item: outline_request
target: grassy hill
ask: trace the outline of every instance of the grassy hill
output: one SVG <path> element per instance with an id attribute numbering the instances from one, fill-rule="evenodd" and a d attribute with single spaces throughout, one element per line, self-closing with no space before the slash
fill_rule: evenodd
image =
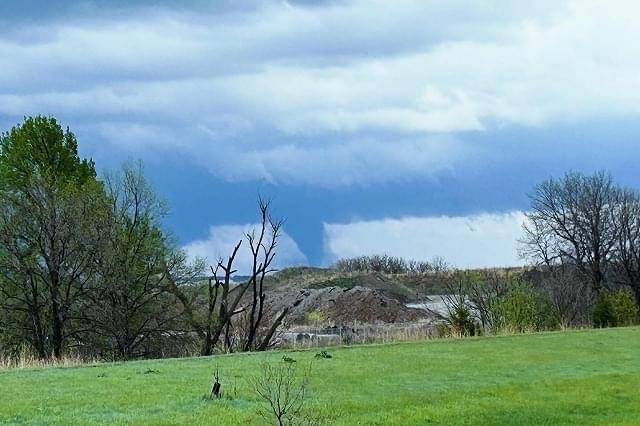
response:
<path id="1" fill-rule="evenodd" d="M 302 366 L 313 360 L 309 397 L 335 416 L 336 424 L 386 425 L 465 424 L 637 424 L 640 414 L 640 327 L 615 329 L 544 333 L 527 335 L 350 347 L 329 349 L 333 359 L 314 360 L 315 351 L 287 352 Z M 121 424 L 261 424 L 254 411 L 261 405 L 246 381 L 262 362 L 282 362 L 283 352 L 272 352 L 186 359 L 132 362 L 71 368 L 55 368 L 0 371 L 0 424 L 87 424 L 98 423 Z M 216 364 L 219 368 L 224 388 L 234 396 L 231 400 L 204 401 L 201 397 L 207 392 Z"/>

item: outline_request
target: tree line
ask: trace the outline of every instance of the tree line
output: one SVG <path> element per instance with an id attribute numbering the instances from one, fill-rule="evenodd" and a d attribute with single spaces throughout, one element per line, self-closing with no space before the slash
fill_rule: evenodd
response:
<path id="1" fill-rule="evenodd" d="M 123 359 L 181 354 L 187 347 L 207 356 L 217 350 L 263 350 L 269 347 L 276 329 L 287 312 L 268 312 L 264 282 L 274 259 L 283 221 L 271 218 L 269 201 L 258 200 L 260 226 L 244 235 L 240 235 L 234 251 L 211 267 L 208 275 L 203 260 L 190 261 L 161 225 L 168 209 L 145 178 L 141 163 L 127 162 L 120 170 L 98 177 L 92 160 L 79 158 L 76 136 L 51 117 L 36 116 L 27 118 L 0 137 L 0 354 L 11 354 L 26 348 L 42 358 L 59 358 L 71 351 L 85 356 Z M 239 284 L 232 282 L 234 260 L 243 244 L 248 247 L 253 260 L 250 280 Z"/>
<path id="2" fill-rule="evenodd" d="M 640 303 L 640 193 L 635 189 L 616 184 L 610 174 L 602 170 L 589 175 L 572 171 L 559 178 L 551 178 L 536 185 L 529 195 L 530 204 L 523 227 L 523 235 L 520 241 L 520 254 L 529 266 L 520 271 L 457 271 L 440 259 L 430 262 L 417 262 L 386 255 L 364 256 L 338 260 L 334 268 L 344 272 L 379 272 L 391 274 L 423 273 L 438 275 L 437 281 L 448 291 L 449 314 L 458 330 L 468 334 L 476 322 L 485 333 L 511 327 L 517 330 L 580 326 L 593 326 L 625 325 L 638 322 L 638 307 Z"/>
<path id="3" fill-rule="evenodd" d="M 522 244 L 522 255 L 531 260 L 546 276 L 549 283 L 547 290 L 557 304 L 570 305 L 580 300 L 593 307 L 605 305 L 611 292 L 620 290 L 632 294 L 636 304 L 640 304 L 640 193 L 636 190 L 615 183 L 610 174 L 603 170 L 590 175 L 572 172 L 558 179 L 549 179 L 537 185 L 529 196 L 531 203 L 524 229 Z"/>
<path id="4" fill-rule="evenodd" d="M 169 210 L 145 178 L 141 163 L 126 162 L 121 168 L 98 177 L 93 161 L 79 157 L 76 136 L 51 117 L 29 117 L 0 136 L 0 355 L 10 355 L 26 348 L 41 358 L 59 358 L 70 352 L 90 357 L 125 359 L 197 353 L 207 356 L 217 351 L 248 351 L 269 349 L 290 308 L 275 312 L 269 307 L 266 280 L 271 271 L 284 221 L 272 216 L 269 200 L 258 199 L 257 227 L 241 236 L 229 255 L 208 266 L 202 259 L 190 260 L 161 225 Z M 373 272 L 397 274 L 435 274 L 443 277 L 450 294 L 451 323 L 465 334 L 477 329 L 478 322 L 484 331 L 510 327 L 519 330 L 592 325 L 620 325 L 637 321 L 640 301 L 640 194 L 636 190 L 616 184 L 609 173 L 571 173 L 539 183 L 531 193 L 520 253 L 534 265 L 516 276 L 488 272 L 452 271 L 440 257 L 430 262 L 407 261 L 393 256 L 365 256 L 337 261 L 333 268 L 341 272 Z M 234 264 L 241 249 L 252 257 L 248 280 L 234 283 Z"/>
<path id="5" fill-rule="evenodd" d="M 366 255 L 349 258 L 338 259 L 332 267 L 338 271 L 347 273 L 358 272 L 376 272 L 388 274 L 420 274 L 437 273 L 447 270 L 449 267 L 444 259 L 440 257 L 435 257 L 430 261 L 421 261 L 410 259 L 408 260 L 398 256 L 384 255 Z"/>

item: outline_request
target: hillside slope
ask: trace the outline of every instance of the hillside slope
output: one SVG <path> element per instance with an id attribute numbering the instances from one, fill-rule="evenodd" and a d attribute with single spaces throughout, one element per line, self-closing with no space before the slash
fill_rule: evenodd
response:
<path id="1" fill-rule="evenodd" d="M 267 294 L 267 301 L 271 306 L 272 312 L 277 312 L 286 307 L 290 307 L 291 311 L 286 320 L 288 326 L 306 324 L 308 313 L 318 313 L 325 319 L 325 323 L 339 326 L 354 323 L 402 323 L 420 321 L 432 322 L 439 320 L 440 316 L 427 310 L 410 308 L 405 305 L 418 302 L 424 299 L 422 288 L 415 282 L 417 278 L 404 275 L 392 275 L 373 272 L 369 273 L 345 273 L 330 269 L 302 267 L 284 269 L 269 277 L 266 282 Z"/>

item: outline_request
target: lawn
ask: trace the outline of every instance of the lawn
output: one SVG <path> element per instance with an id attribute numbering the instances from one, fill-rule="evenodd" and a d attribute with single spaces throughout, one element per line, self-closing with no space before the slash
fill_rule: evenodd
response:
<path id="1" fill-rule="evenodd" d="M 301 366 L 313 361 L 310 395 L 314 403 L 331 413 L 338 425 L 510 424 L 640 424 L 640 327 L 600 330 L 578 331 L 350 347 L 329 349 L 334 358 L 313 360 L 317 350 L 286 353 Z M 260 404 L 247 381 L 262 362 L 282 362 L 283 352 L 271 352 L 199 358 L 132 362 L 72 368 L 53 368 L 0 371 L 0 423 L 19 424 L 215 424 L 219 425 L 262 424 L 255 413 Z M 219 365 L 223 387 L 234 399 L 204 401 L 215 366 Z"/>

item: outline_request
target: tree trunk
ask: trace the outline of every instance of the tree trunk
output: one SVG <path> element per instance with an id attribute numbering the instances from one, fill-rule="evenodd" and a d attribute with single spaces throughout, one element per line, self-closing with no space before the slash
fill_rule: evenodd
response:
<path id="1" fill-rule="evenodd" d="M 57 273 L 53 272 L 51 275 L 50 291 L 51 303 L 52 340 L 51 345 L 53 349 L 53 356 L 58 359 L 62 357 L 64 334 L 64 322 L 62 319 L 62 315 L 59 297 L 58 278 Z"/>
<path id="2" fill-rule="evenodd" d="M 210 356 L 212 353 L 212 348 L 211 331 L 212 330 L 208 329 L 207 330 L 204 337 L 201 351 L 201 355 L 204 356 Z"/>
<path id="3" fill-rule="evenodd" d="M 33 343 L 38 354 L 39 358 L 43 359 L 47 357 L 46 345 L 46 341 L 38 299 L 38 290 L 36 285 L 32 276 L 30 276 L 29 281 L 30 281 L 31 299 L 31 306 L 29 306 L 29 315 L 31 318 L 34 336 L 34 341 Z"/>
<path id="4" fill-rule="evenodd" d="M 275 333 L 282 322 L 284 318 L 287 314 L 289 310 L 288 306 L 282 312 L 276 319 L 267 333 L 261 344 L 259 346 L 257 350 L 260 351 L 264 351 L 268 348 L 272 338 Z"/>
<path id="5" fill-rule="evenodd" d="M 59 308 L 56 303 L 52 303 L 52 340 L 53 356 L 58 359 L 62 358 L 63 346 L 63 329 L 64 327 L 63 322 L 60 317 L 60 313 Z"/>

